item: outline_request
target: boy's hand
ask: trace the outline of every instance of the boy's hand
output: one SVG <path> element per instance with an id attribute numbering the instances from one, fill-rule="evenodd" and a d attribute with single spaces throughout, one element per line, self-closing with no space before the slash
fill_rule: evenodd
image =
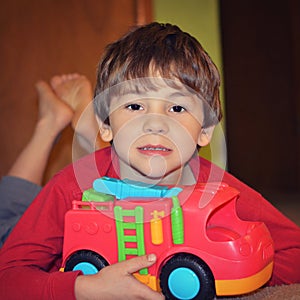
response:
<path id="1" fill-rule="evenodd" d="M 86 299 L 93 300 L 99 299 L 103 300 L 118 299 L 128 299 L 132 300 L 137 299 L 161 300 L 165 297 L 160 293 L 156 292 L 144 284 L 138 281 L 132 274 L 143 268 L 149 267 L 155 263 L 157 257 L 153 254 L 138 257 L 108 266 L 104 268 L 98 273 L 94 275 L 90 275 L 78 276 L 75 283 L 75 295 L 77 300 L 82 300 Z"/>

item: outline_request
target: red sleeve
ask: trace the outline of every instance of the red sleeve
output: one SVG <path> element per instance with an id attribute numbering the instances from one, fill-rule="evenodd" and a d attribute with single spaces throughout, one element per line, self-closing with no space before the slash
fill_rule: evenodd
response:
<path id="1" fill-rule="evenodd" d="M 207 159 L 200 158 L 200 173 L 198 177 L 198 182 L 215 181 L 224 181 L 224 182 L 240 191 L 240 196 L 237 202 L 237 213 L 241 219 L 252 221 L 257 221 L 264 222 L 269 230 L 274 242 L 275 251 L 274 262 L 274 268 L 272 277 L 268 284 L 271 285 L 300 283 L 300 228 L 273 206 L 260 194 L 227 172 L 206 160 Z"/>
<path id="2" fill-rule="evenodd" d="M 274 285 L 283 284 L 300 283 L 300 228 L 285 216 L 258 193 L 227 173 L 224 177 L 224 181 L 240 190 L 240 197 L 237 202 L 237 212 L 240 218 L 251 221 L 263 221 L 269 230 L 274 242 L 275 251 L 274 262 L 274 268 L 272 277 L 268 285 Z"/>
<path id="3" fill-rule="evenodd" d="M 81 199 L 82 191 L 91 187 L 92 181 L 100 176 L 116 176 L 112 167 L 111 156 L 111 149 L 108 147 L 89 155 L 77 161 L 57 174 L 42 190 L 24 214 L 8 238 L 0 252 L 0 299 L 41 299 L 45 300 L 50 299 L 62 300 L 75 299 L 74 288 L 76 278 L 81 272 L 58 272 L 61 266 L 64 228 L 64 220 L 65 214 L 71 207 L 72 200 L 77 200 Z"/>
<path id="4" fill-rule="evenodd" d="M 79 272 L 69 272 L 63 273 L 58 271 L 61 264 L 65 212 L 71 208 L 71 200 L 79 196 L 80 193 L 74 183 L 67 181 L 67 177 L 60 174 L 52 179 L 40 193 L 25 213 L 7 240 L 0 252 L 0 291 L 1 299 L 75 299 L 74 288 L 75 279 L 79 274 Z"/>

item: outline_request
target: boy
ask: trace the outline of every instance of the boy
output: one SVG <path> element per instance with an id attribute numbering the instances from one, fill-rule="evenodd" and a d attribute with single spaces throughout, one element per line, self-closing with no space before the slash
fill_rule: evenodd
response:
<path id="1" fill-rule="evenodd" d="M 174 185 L 178 184 L 193 185 L 197 182 L 217 181 L 222 180 L 240 191 L 240 197 L 237 203 L 237 211 L 240 217 L 246 220 L 265 222 L 273 237 L 275 245 L 275 262 L 274 273 L 269 284 L 273 284 L 300 282 L 300 229 L 281 214 L 257 193 L 227 173 L 197 156 L 197 147 L 207 145 L 210 141 L 214 127 L 221 117 L 219 97 L 219 73 L 210 58 L 195 39 L 175 26 L 153 23 L 136 29 L 108 47 L 100 64 L 95 94 L 95 108 L 99 121 L 100 135 L 105 142 L 112 142 L 112 146 L 98 151 L 66 168 L 55 176 L 40 193 L 18 224 L 3 247 L 0 259 L 0 274 L 1 286 L 0 295 L 7 299 L 139 299 L 163 299 L 162 295 L 153 291 L 133 278 L 131 274 L 142 268 L 149 266 L 155 262 L 155 255 L 139 257 L 104 268 L 96 275 L 83 276 L 78 272 L 60 273 L 63 239 L 64 215 L 71 207 L 71 201 L 81 199 L 82 191 L 90 188 L 94 180 L 102 176 L 143 181 L 148 183 Z"/>

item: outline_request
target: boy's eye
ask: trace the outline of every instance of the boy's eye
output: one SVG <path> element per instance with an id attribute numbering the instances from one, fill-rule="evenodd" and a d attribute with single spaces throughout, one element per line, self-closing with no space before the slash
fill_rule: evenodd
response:
<path id="1" fill-rule="evenodd" d="M 127 109 L 135 111 L 138 110 L 142 110 L 143 108 L 141 105 L 137 104 L 130 104 L 126 106 Z"/>
<path id="2" fill-rule="evenodd" d="M 185 110 L 185 108 L 181 106 L 177 105 L 173 106 L 172 106 L 170 110 L 172 112 L 181 113 L 179 112 L 184 112 Z"/>

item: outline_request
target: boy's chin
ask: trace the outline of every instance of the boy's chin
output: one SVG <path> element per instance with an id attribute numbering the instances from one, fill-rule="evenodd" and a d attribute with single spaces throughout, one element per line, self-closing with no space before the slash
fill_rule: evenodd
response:
<path id="1" fill-rule="evenodd" d="M 145 164 L 141 165 L 143 166 L 140 166 L 139 170 L 143 175 L 152 180 L 159 180 L 165 177 L 167 172 L 167 167 L 166 162 L 164 158 L 160 156 L 153 156 L 149 161 L 145 161 Z"/>
<path id="2" fill-rule="evenodd" d="M 166 175 L 165 169 L 156 169 L 150 168 L 152 169 L 148 169 L 138 170 L 141 175 L 146 179 L 158 181 L 162 180 Z"/>
<path id="3" fill-rule="evenodd" d="M 177 173 L 176 170 L 174 175 L 173 172 L 166 172 L 169 171 L 165 168 L 160 168 L 160 166 L 152 166 L 152 168 L 135 169 L 137 172 L 140 179 L 139 181 L 150 183 L 158 185 L 161 184 L 161 185 L 166 184 L 174 184 L 178 183 Z"/>
<path id="4" fill-rule="evenodd" d="M 160 168 L 159 166 L 151 167 L 145 165 L 142 167 L 136 167 L 132 165 L 131 166 L 133 172 L 132 174 L 134 179 L 138 181 L 151 183 L 155 184 L 159 184 L 166 176 L 166 169 L 164 168 Z"/>

